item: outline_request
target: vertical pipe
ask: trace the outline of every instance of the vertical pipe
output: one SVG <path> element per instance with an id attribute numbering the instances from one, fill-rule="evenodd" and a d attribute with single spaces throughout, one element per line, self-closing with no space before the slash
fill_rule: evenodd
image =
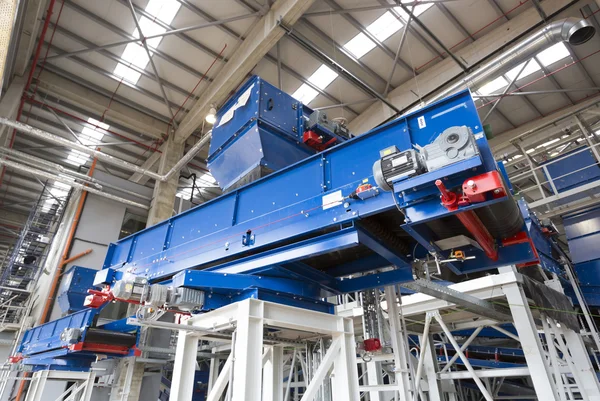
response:
<path id="1" fill-rule="evenodd" d="M 54 299 L 65 261 L 68 260 L 73 240 L 81 215 L 87 195 L 87 191 L 82 191 L 81 197 L 79 201 L 74 219 L 70 229 L 61 260 L 54 275 L 49 294 L 44 307 L 42 314 L 41 313 L 39 324 L 47 323 L 50 314 L 52 303 Z M 94 171 L 98 160 L 95 158 L 92 163 L 88 174 L 91 178 Z"/>

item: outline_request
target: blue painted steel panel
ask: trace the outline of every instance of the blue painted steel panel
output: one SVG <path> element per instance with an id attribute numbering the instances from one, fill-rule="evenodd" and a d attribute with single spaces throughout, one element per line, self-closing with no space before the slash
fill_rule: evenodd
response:
<path id="1" fill-rule="evenodd" d="M 25 332 L 24 337 L 18 351 L 24 355 L 30 355 L 58 348 L 64 348 L 70 344 L 60 339 L 60 335 L 65 328 L 79 328 L 84 329 L 91 326 L 94 319 L 98 312 L 96 309 L 85 309 L 59 319 L 33 328 Z"/>
<path id="2" fill-rule="evenodd" d="M 600 167 L 597 166 L 595 158 L 591 150 L 587 150 L 576 153 L 553 163 L 551 162 L 545 164 L 549 175 L 553 180 L 556 187 L 559 193 L 582 185 L 596 180 L 600 179 Z M 573 152 L 578 152 L 575 149 Z M 547 178 L 547 174 L 544 172 Z"/>
<path id="3" fill-rule="evenodd" d="M 85 299 L 88 294 L 87 290 L 92 288 L 94 285 L 94 280 L 97 270 L 78 266 L 72 266 L 63 276 L 58 292 L 57 300 L 63 313 L 70 313 L 84 309 L 84 303 Z"/>
<path id="4" fill-rule="evenodd" d="M 567 239 L 569 240 L 598 232 L 600 232 L 600 207 L 563 218 L 563 222 Z"/>
<path id="5" fill-rule="evenodd" d="M 600 258 L 600 232 L 573 239 L 568 242 L 572 261 L 576 264 L 593 260 Z"/>

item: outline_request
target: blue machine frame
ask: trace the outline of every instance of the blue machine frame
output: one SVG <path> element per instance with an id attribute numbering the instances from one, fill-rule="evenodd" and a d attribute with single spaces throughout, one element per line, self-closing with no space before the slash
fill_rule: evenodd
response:
<path id="1" fill-rule="evenodd" d="M 425 223 L 506 200 L 510 193 L 449 211 L 440 202 L 440 193 L 434 182 L 441 179 L 448 188 L 460 187 L 467 178 L 498 170 L 469 91 L 463 91 L 411 114 L 390 122 L 371 131 L 309 157 L 110 245 L 102 271 L 98 272 L 93 284 L 108 286 L 127 276 L 142 276 L 150 282 L 203 290 L 209 295 L 201 310 L 210 310 L 245 298 L 252 297 L 330 313 L 333 306 L 321 300 L 326 296 L 413 281 L 412 261 L 415 255 L 399 252 L 382 236 L 366 227 L 361 220 L 367 217 L 390 212 L 404 215 L 406 221 L 401 227 L 408 234 L 410 249 L 443 253 L 434 243 L 435 236 Z M 376 188 L 372 169 L 382 150 L 394 146 L 401 150 L 428 145 L 446 129 L 457 125 L 466 126 L 474 135 L 479 152 L 473 156 L 430 172 L 393 183 L 393 192 L 384 192 Z M 522 232 L 526 234 L 528 241 L 505 245 L 497 237 L 498 259 L 493 261 L 477 246 L 461 248 L 476 259 L 445 263 L 456 274 L 492 269 L 504 265 L 538 261 L 531 237 L 540 224 L 521 206 L 524 222 Z M 346 251 L 360 246 L 368 249 L 369 254 L 322 271 L 303 263 L 306 259 L 338 251 Z M 36 338 L 29 331 L 21 349 L 24 355 L 32 355 L 39 351 L 30 342 L 49 339 L 61 344 L 56 338 L 56 321 L 34 329 Z M 237 143 L 223 133 L 214 138 L 211 150 L 213 164 L 224 149 Z M 267 124 L 257 128 L 257 121 L 244 125 L 247 118 L 243 109 L 230 121 L 238 121 L 242 132 L 252 129 L 275 129 Z M 350 197 L 363 184 L 372 184 L 372 196 L 364 199 Z M 116 323 L 102 327 L 125 331 L 132 328 Z M 235 175 L 224 178 L 230 182 L 245 172 L 237 168 Z M 393 269 L 372 274 L 361 274 L 389 266 Z M 303 106 L 298 111 L 298 116 L 307 114 L 310 110 Z M 254 78 L 239 91 L 244 91 L 257 82 Z M 36 364 L 40 360 L 33 358 L 27 363 Z M 89 309 L 79 313 L 89 317 Z M 505 182 L 510 181 L 501 167 Z M 359 277 L 349 279 L 356 272 Z"/>

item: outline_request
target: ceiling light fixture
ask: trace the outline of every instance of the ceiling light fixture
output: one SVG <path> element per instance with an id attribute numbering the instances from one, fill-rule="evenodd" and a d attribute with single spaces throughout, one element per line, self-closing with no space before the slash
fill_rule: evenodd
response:
<path id="1" fill-rule="evenodd" d="M 205 118 L 206 122 L 212 125 L 216 122 L 216 110 L 214 106 L 211 106 L 211 107 L 208 114 L 207 114 Z"/>

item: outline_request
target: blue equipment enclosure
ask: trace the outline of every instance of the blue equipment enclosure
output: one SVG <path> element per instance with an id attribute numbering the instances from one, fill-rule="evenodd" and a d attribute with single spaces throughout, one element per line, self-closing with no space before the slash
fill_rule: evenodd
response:
<path id="1" fill-rule="evenodd" d="M 88 290 L 94 286 L 93 282 L 94 282 L 95 275 L 98 271 L 94 269 L 91 269 L 79 266 L 73 266 L 64 273 L 58 292 L 57 300 L 63 313 L 70 313 L 84 309 L 84 303 L 85 299 L 88 294 Z"/>

